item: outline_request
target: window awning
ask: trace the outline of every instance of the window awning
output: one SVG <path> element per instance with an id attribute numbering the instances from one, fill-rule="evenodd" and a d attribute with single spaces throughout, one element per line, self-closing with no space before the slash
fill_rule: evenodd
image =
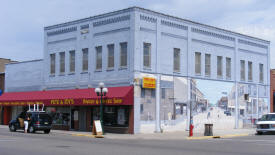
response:
<path id="1" fill-rule="evenodd" d="M 0 96 L 0 106 L 23 106 L 37 104 L 43 104 L 46 106 L 83 106 L 96 105 L 100 105 L 100 97 L 95 93 L 94 88 L 90 88 L 86 89 L 61 90 L 38 91 L 30 92 L 11 92 L 5 93 Z M 108 87 L 108 91 L 107 95 L 103 97 L 103 105 L 133 105 L 133 97 L 134 95 L 133 86 L 127 86 L 125 87 Z"/>

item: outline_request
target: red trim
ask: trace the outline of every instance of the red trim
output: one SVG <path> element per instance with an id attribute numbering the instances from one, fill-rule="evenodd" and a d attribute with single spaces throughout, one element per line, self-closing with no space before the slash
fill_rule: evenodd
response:
<path id="1" fill-rule="evenodd" d="M 7 106 L 21 106 L 37 104 L 43 104 L 46 106 L 77 106 L 82 105 L 80 106 L 100 105 L 100 97 L 98 97 L 94 91 L 94 88 L 90 88 L 88 89 L 61 90 L 40 91 L 30 92 L 18 92 L 4 93 L 0 98 L 0 105 Z M 103 104 L 108 105 L 133 105 L 133 94 L 134 96 L 133 86 L 129 86 L 125 87 L 109 87 L 107 95 L 104 97 Z"/>

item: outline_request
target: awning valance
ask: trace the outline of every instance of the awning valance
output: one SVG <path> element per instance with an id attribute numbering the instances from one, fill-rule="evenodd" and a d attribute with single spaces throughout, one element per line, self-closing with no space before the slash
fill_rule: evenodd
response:
<path id="1" fill-rule="evenodd" d="M 30 92 L 12 92 L 4 93 L 0 98 L 0 106 L 23 106 L 37 104 L 43 104 L 46 106 L 83 106 L 96 105 L 100 105 L 100 96 L 97 96 L 93 88 L 89 88 L 87 89 L 83 89 L 61 90 L 38 91 Z M 133 86 L 127 86 L 125 87 L 108 87 L 108 91 L 107 95 L 103 99 L 103 105 L 133 105 Z"/>

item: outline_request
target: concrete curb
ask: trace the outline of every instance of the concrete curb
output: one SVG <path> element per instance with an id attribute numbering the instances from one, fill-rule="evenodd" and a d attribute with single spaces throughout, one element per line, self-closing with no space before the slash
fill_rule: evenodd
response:
<path id="1" fill-rule="evenodd" d="M 249 136 L 249 134 L 231 134 L 229 135 L 215 136 L 208 136 L 194 137 L 188 137 L 185 139 L 190 140 L 201 140 L 206 139 L 221 138 L 227 138 L 238 137 L 245 136 Z"/>

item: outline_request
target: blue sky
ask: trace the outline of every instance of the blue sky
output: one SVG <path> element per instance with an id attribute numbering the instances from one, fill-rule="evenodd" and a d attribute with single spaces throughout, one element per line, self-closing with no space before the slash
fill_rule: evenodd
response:
<path id="1" fill-rule="evenodd" d="M 207 80 L 202 80 L 198 79 L 197 82 L 197 86 L 199 90 L 203 93 L 206 99 L 208 99 L 210 104 L 216 104 L 219 99 L 223 96 L 226 96 L 230 94 L 232 87 L 233 89 L 234 83 L 230 82 L 213 81 Z"/>
<path id="2" fill-rule="evenodd" d="M 10 0 L 8 1 L 1 1 L 0 10 L 0 57 L 4 58 L 8 58 L 19 61 L 38 59 L 43 58 L 43 27 L 69 21 L 96 15 L 133 6 L 137 6 L 183 18 L 209 25 L 226 29 L 271 41 L 271 68 L 275 68 L 275 62 L 273 57 L 275 56 L 275 1 L 273 0 L 99 0 L 25 0 Z"/>

